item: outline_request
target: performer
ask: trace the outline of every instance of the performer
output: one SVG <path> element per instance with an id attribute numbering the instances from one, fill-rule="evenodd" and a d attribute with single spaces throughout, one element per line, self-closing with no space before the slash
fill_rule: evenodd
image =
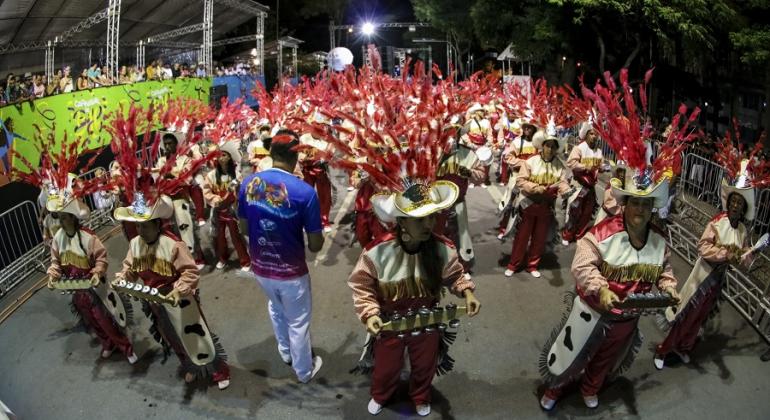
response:
<path id="1" fill-rule="evenodd" d="M 576 191 L 568 199 L 565 225 L 562 231 L 562 244 L 566 246 L 580 238 L 591 228 L 590 222 L 597 208 L 597 204 L 595 188 L 598 181 L 598 174 L 602 171 L 603 161 L 603 155 L 598 143 L 598 138 L 591 121 L 583 123 L 579 131 L 579 138 L 583 141 L 572 149 L 566 164 L 571 171 L 575 182 Z"/>
<path id="2" fill-rule="evenodd" d="M 621 206 L 611 193 L 612 185 L 608 183 L 605 190 L 602 202 L 594 222 L 594 227 L 606 218 L 614 216 L 622 212 L 622 208 Z M 625 164 L 621 159 L 616 162 L 613 178 L 618 179 L 621 184 L 620 188 L 624 188 L 623 183 L 625 182 L 626 174 L 626 168 Z"/>
<path id="3" fill-rule="evenodd" d="M 200 275 L 193 258 L 186 244 L 171 233 L 163 230 L 163 220 L 172 217 L 174 213 L 173 203 L 170 197 L 163 195 L 145 198 L 140 192 L 134 192 L 132 206 L 115 209 L 115 219 L 136 222 L 139 234 L 131 242 L 121 270 L 112 285 L 119 288 L 122 281 L 158 289 L 172 304 L 143 301 L 143 310 L 153 324 L 149 332 L 163 347 L 166 355 L 173 349 L 180 361 L 185 382 L 190 383 L 198 379 L 213 380 L 221 390 L 229 386 L 230 375 L 224 351 L 216 338 L 211 332 L 199 305 L 197 290 Z"/>
<path id="4" fill-rule="evenodd" d="M 355 215 L 356 213 L 355 232 L 356 238 L 363 249 L 365 248 L 374 240 L 385 234 L 388 230 L 380 221 L 376 216 L 372 207 L 371 200 L 372 196 L 376 193 L 376 186 L 366 172 L 361 172 L 358 177 L 359 180 L 355 202 Z"/>
<path id="5" fill-rule="evenodd" d="M 631 364 L 641 344 L 641 337 L 637 326 L 640 315 L 614 309 L 615 304 L 625 299 L 629 292 L 642 293 L 649 292 L 653 285 L 677 299 L 676 282 L 669 261 L 669 251 L 663 236 L 652 228 L 650 221 L 653 209 L 664 205 L 667 197 L 668 179 L 653 185 L 648 175 L 636 179 L 646 178 L 649 184 L 636 184 L 633 179 L 626 179 L 625 190 L 613 179 L 612 193 L 624 206 L 622 214 L 607 219 L 590 230 L 578 243 L 571 271 L 575 279 L 577 295 L 563 325 L 556 329 L 544 348 L 540 362 L 547 388 L 540 402 L 544 410 L 551 410 L 560 396 L 562 388 L 582 374 L 580 389 L 587 408 L 598 407 L 598 393 L 608 376 L 619 374 Z"/>
<path id="6" fill-rule="evenodd" d="M 82 200 L 81 189 L 75 195 L 71 190 L 61 189 L 47 199 L 47 210 L 53 214 L 57 214 L 62 228 L 54 235 L 51 248 L 51 264 L 48 269 L 48 287 L 53 290 L 55 284 L 61 280 L 78 279 L 90 279 L 92 288 L 77 290 L 72 296 L 72 305 L 75 312 L 79 315 L 87 330 L 95 334 L 102 344 L 101 358 L 109 358 L 116 349 L 125 355 L 130 364 L 134 364 L 138 359 L 125 331 L 128 314 L 126 310 L 129 304 L 120 299 L 119 295 L 109 286 L 105 279 L 108 263 L 107 252 L 99 237 L 81 225 L 82 221 L 87 220 L 90 214 L 89 208 Z"/>
<path id="7" fill-rule="evenodd" d="M 542 275 L 537 269 L 542 256 L 550 227 L 555 223 L 554 210 L 554 203 L 558 195 L 564 195 L 570 188 L 567 179 L 567 170 L 558 156 L 564 149 L 566 141 L 555 136 L 555 127 L 550 126 L 547 131 L 539 131 L 534 135 L 532 143 L 540 154 L 531 157 L 522 163 L 515 184 L 523 196 L 520 202 L 522 220 L 514 238 L 510 260 L 504 275 L 509 278 L 518 270 L 524 269 L 537 279 Z"/>
<path id="8" fill-rule="evenodd" d="M 492 130 L 492 126 L 487 118 L 485 118 L 485 110 L 480 104 L 476 103 L 468 109 L 467 113 L 466 122 L 460 139 L 462 144 L 468 147 L 475 152 L 489 154 L 489 160 L 491 164 L 491 151 L 493 139 Z M 481 185 L 484 189 L 491 183 L 489 177 L 489 166 L 485 164 L 482 168 L 484 173 L 482 180 L 478 182 L 474 181 L 468 186 L 472 188 L 476 185 Z M 481 160 L 486 160 L 484 156 Z"/>
<path id="9" fill-rule="evenodd" d="M 482 182 L 485 173 L 484 167 L 472 149 L 463 144 L 454 143 L 453 152 L 444 159 L 439 167 L 436 179 L 449 181 L 458 186 L 458 196 L 452 205 L 438 214 L 434 229 L 434 233 L 450 238 L 458 252 L 461 263 L 467 276 L 470 276 L 475 257 L 471 235 L 469 231 L 468 214 L 465 198 L 469 184 Z"/>
<path id="10" fill-rule="evenodd" d="M 268 168 L 261 168 L 262 161 L 269 159 L 269 145 L 270 137 L 262 137 L 260 134 L 260 137 L 250 142 L 247 147 L 247 154 L 249 162 L 252 167 L 252 172 L 255 173 Z"/>
<path id="11" fill-rule="evenodd" d="M 175 223 L 181 237 L 191 253 L 195 253 L 196 266 L 201 269 L 205 266 L 205 262 L 199 242 L 196 240 L 190 206 L 190 182 L 188 181 L 176 192 L 171 196 L 173 203 Z M 192 160 L 187 154 L 181 154 L 177 153 L 178 147 L 180 142 L 177 134 L 171 132 L 167 132 L 162 135 L 163 149 L 163 155 L 158 160 L 155 166 L 156 171 L 163 167 L 168 159 L 174 159 L 175 163 L 172 169 L 166 176 L 171 179 L 176 178 L 184 170 L 188 168 Z"/>
<path id="12" fill-rule="evenodd" d="M 513 142 L 522 132 L 522 128 L 518 119 L 512 122 L 508 118 L 504 111 L 500 111 L 501 117 L 494 128 L 497 133 L 496 137 L 497 141 L 497 147 L 500 152 L 500 159 L 498 181 L 501 186 L 505 186 L 508 182 L 511 170 L 506 160 L 507 154 L 509 154 Z"/>
<path id="13" fill-rule="evenodd" d="M 432 232 L 435 222 L 435 213 L 450 206 L 457 199 L 459 191 L 457 186 L 447 181 L 438 181 L 430 185 L 404 180 L 404 190 L 388 195 L 382 194 L 372 197 L 372 204 L 377 216 L 387 223 L 396 223 L 396 231 L 385 235 L 370 244 L 362 254 L 348 280 L 357 314 L 374 338 L 367 343 L 374 360 L 368 412 L 377 415 L 396 391 L 406 349 L 411 367 L 409 394 L 419 416 L 427 416 L 431 410 L 431 382 L 437 370 L 452 367 L 446 352 L 449 342 L 444 330 L 431 327 L 405 335 L 390 331 L 381 331 L 383 320 L 398 314 L 404 314 L 433 306 L 439 302 L 441 286 L 448 287 L 452 293 L 465 298 L 468 315 L 475 316 L 481 305 L 474 295 L 474 284 L 463 277 L 463 268 L 450 241 Z"/>
<path id="14" fill-rule="evenodd" d="M 506 145 L 502 153 L 502 158 L 512 175 L 507 181 L 507 186 L 498 208 L 502 216 L 498 232 L 498 239 L 502 241 L 511 232 L 517 221 L 520 211 L 518 204 L 519 191 L 516 187 L 516 177 L 525 161 L 538 153 L 536 148 L 532 145 L 532 139 L 538 128 L 527 120 L 517 120 L 521 126 L 521 135 Z"/>
<path id="15" fill-rule="evenodd" d="M 332 185 L 328 173 L 328 164 L 322 159 L 315 158 L 315 150 L 324 151 L 327 147 L 326 141 L 314 139 L 310 134 L 303 134 L 300 139 L 301 143 L 312 147 L 305 149 L 305 152 L 300 154 L 300 163 L 304 181 L 316 189 L 318 195 L 321 213 L 321 220 L 324 232 L 327 233 L 331 231 L 331 226 L 329 218 L 332 202 Z"/>
<path id="16" fill-rule="evenodd" d="M 755 185 L 770 180 L 750 179 L 745 171 L 748 161 L 743 161 L 741 165 L 742 174 L 737 177 L 734 170 L 721 185 L 722 211 L 708 223 L 698 243 L 698 250 L 700 255 L 680 292 L 682 299 L 676 308 L 670 308 L 666 311 L 664 327 L 670 327 L 667 337 L 656 349 L 654 364 L 657 369 L 664 369 L 666 354 L 674 352 L 683 363 L 689 363 L 689 354 L 695 346 L 701 327 L 715 306 L 721 293 L 727 271 L 730 265 L 749 265 L 758 249 L 748 246 L 749 235 L 745 224 L 753 220 L 755 215 Z M 735 169 L 728 165 L 726 170 Z"/>
<path id="17" fill-rule="evenodd" d="M 237 218 L 234 209 L 237 205 L 237 198 L 238 190 L 241 180 L 239 163 L 242 158 L 236 141 L 229 141 L 219 147 L 220 155 L 217 159 L 216 167 L 208 172 L 203 182 L 203 194 L 206 201 L 212 209 L 213 228 L 216 233 L 215 246 L 218 262 L 215 269 L 224 269 L 229 257 L 226 232 L 230 231 L 230 238 L 237 253 L 242 271 L 248 272 L 250 268 L 250 258 L 240 231 Z"/>

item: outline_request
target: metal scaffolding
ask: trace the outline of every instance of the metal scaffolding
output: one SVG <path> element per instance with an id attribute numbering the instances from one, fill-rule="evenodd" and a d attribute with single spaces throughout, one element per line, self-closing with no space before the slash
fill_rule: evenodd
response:
<path id="1" fill-rule="evenodd" d="M 145 46 L 144 41 L 140 40 L 138 44 L 137 43 L 136 56 L 136 66 L 143 69 L 145 66 Z"/>
<path id="2" fill-rule="evenodd" d="M 45 54 L 45 65 L 46 83 L 49 84 L 51 83 L 53 75 L 54 63 L 55 47 L 55 43 L 49 40 L 47 46 Z"/>
<path id="3" fill-rule="evenodd" d="M 284 47 L 292 49 L 292 67 L 293 71 L 291 75 L 292 77 L 296 77 L 298 68 L 297 51 L 299 44 L 305 42 L 293 37 L 286 36 L 281 38 L 277 42 L 277 67 L 279 83 L 282 83 L 284 74 L 283 63 L 283 51 Z"/>
<path id="4" fill-rule="evenodd" d="M 413 22 L 409 23 L 371 23 L 375 29 L 382 28 L 388 29 L 393 28 L 407 28 L 412 31 L 419 27 L 430 27 L 429 23 L 417 22 Z M 348 31 L 356 29 L 356 25 L 334 25 L 334 21 L 330 21 L 329 30 L 330 48 L 336 48 L 336 30 L 344 30 Z"/>
<path id="5" fill-rule="evenodd" d="M 257 74 L 264 76 L 264 22 L 268 14 L 264 11 L 257 16 L 257 34 L 256 43 L 257 55 L 255 58 L 255 65 L 257 70 Z"/>
<path id="6" fill-rule="evenodd" d="M 205 21 L 204 23 L 195 24 L 179 28 L 155 35 L 151 36 L 146 39 L 146 43 L 149 44 L 159 41 L 178 37 L 192 33 L 197 32 L 204 30 Z"/>
<path id="7" fill-rule="evenodd" d="M 204 0 L 203 25 L 203 43 L 202 47 L 204 67 L 207 75 L 209 76 L 213 75 L 213 60 L 212 53 L 213 31 L 213 0 Z"/>
<path id="8" fill-rule="evenodd" d="M 121 0 L 109 0 L 109 3 L 107 13 L 107 47 L 106 64 L 110 71 L 110 77 L 114 80 L 118 80 L 119 68 L 118 69 L 119 41 L 119 24 L 120 18 Z"/>
<path id="9" fill-rule="evenodd" d="M 51 48 L 66 40 L 72 36 L 108 19 L 108 7 L 85 19 L 58 35 L 52 40 L 28 42 L 16 44 L 8 44 L 0 46 L 0 55 L 24 52 Z"/>

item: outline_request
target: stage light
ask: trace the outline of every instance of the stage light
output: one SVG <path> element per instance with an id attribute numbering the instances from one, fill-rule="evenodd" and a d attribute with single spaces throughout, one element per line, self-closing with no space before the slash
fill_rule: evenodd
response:
<path id="1" fill-rule="evenodd" d="M 709 105 L 707 101 L 704 103 L 705 107 L 708 107 Z"/>
<path id="2" fill-rule="evenodd" d="M 363 34 L 369 36 L 373 34 L 375 29 L 374 25 L 369 22 L 367 22 L 362 25 L 362 30 Z"/>
<path id="3" fill-rule="evenodd" d="M 353 28 L 351 27 L 349 27 L 348 30 L 349 33 L 352 33 L 353 32 Z"/>
<path id="4" fill-rule="evenodd" d="M 409 32 L 416 32 L 416 27 L 414 25 L 410 25 L 408 28 Z"/>
<path id="5" fill-rule="evenodd" d="M 251 51 L 251 56 L 253 57 L 257 56 L 257 49 L 255 48 L 254 47 Z"/>

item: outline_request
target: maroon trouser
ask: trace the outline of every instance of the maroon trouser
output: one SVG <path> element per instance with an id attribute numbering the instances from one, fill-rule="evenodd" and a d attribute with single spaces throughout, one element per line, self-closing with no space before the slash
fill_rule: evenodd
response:
<path id="1" fill-rule="evenodd" d="M 407 334 L 402 340 L 392 333 L 384 333 L 374 342 L 373 355 L 375 360 L 370 391 L 373 400 L 380 404 L 385 404 L 391 397 L 397 388 L 404 359 L 404 348 L 408 351 L 411 368 L 409 391 L 410 397 L 415 405 L 429 404 L 431 400 L 431 383 L 436 371 L 440 334 L 436 332 L 423 333 L 416 337 Z"/>
<path id="2" fill-rule="evenodd" d="M 233 218 L 229 217 L 220 217 L 217 221 L 216 252 L 220 262 L 226 262 L 229 257 L 229 248 L 228 248 L 226 231 L 229 230 L 230 237 L 237 254 L 241 267 L 245 267 L 250 265 L 250 258 L 239 229 L 237 221 Z"/>
<path id="3" fill-rule="evenodd" d="M 688 313 L 683 316 L 675 322 L 664 341 L 657 346 L 656 353 L 664 355 L 672 351 L 689 352 L 694 348 L 700 328 L 707 318 L 716 303 L 721 292 L 722 282 L 716 282 L 706 293 L 697 307 L 690 309 Z"/>
<path id="4" fill-rule="evenodd" d="M 509 170 L 507 162 L 503 159 L 502 159 L 500 167 L 500 175 L 498 179 L 498 182 L 503 184 L 507 184 L 508 183 L 509 175 Z"/>
<path id="5" fill-rule="evenodd" d="M 624 356 L 623 352 L 635 334 L 639 318 L 632 318 L 632 319 L 621 321 L 611 321 L 605 337 L 594 355 L 585 367 L 582 379 L 580 385 L 580 391 L 583 396 L 592 396 L 597 394 L 603 385 L 607 376 L 617 364 L 619 358 Z M 546 397 L 556 400 L 560 397 L 563 388 L 556 389 L 547 389 L 545 393 Z"/>
<path id="6" fill-rule="evenodd" d="M 196 221 L 205 221 L 204 200 L 202 190 L 198 185 L 191 185 L 190 190 L 190 196 L 195 208 L 195 217 Z"/>
<path id="7" fill-rule="evenodd" d="M 102 345 L 102 350 L 111 350 L 116 348 L 127 356 L 133 354 L 132 345 L 127 337 L 119 328 L 111 316 L 102 305 L 98 298 L 89 290 L 81 290 L 74 293 L 72 302 L 78 313 L 82 318 L 87 328 L 95 333 L 98 337 Z"/>
<path id="8" fill-rule="evenodd" d="M 521 219 L 513 242 L 510 260 L 507 268 L 511 270 L 516 271 L 523 268 L 529 272 L 537 270 L 540 261 L 544 250 L 550 225 L 553 223 L 553 212 L 550 204 L 533 203 L 521 211 Z M 525 262 L 525 254 L 528 255 Z"/>
<path id="9" fill-rule="evenodd" d="M 331 182 L 326 171 L 319 168 L 311 168 L 307 170 L 303 169 L 303 177 L 304 181 L 316 189 L 318 195 L 322 225 L 325 227 L 330 225 L 329 218 L 332 198 L 331 191 Z"/>
<path id="10" fill-rule="evenodd" d="M 562 238 L 569 242 L 574 242 L 583 237 L 592 226 L 590 223 L 594 213 L 595 208 L 597 207 L 595 191 L 593 187 L 584 187 L 579 196 L 571 204 L 569 210 L 569 220 L 562 232 Z"/>

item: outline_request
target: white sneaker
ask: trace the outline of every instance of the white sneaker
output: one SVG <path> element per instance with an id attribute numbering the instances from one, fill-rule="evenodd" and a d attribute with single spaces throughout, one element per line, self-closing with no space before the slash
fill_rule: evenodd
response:
<path id="1" fill-rule="evenodd" d="M 514 275 L 514 271 L 509 269 L 506 269 L 504 273 L 504 276 L 507 277 L 512 277 Z"/>
<path id="2" fill-rule="evenodd" d="M 110 357 L 111 357 L 114 351 L 114 347 L 113 349 L 106 349 L 102 350 L 101 355 L 101 357 L 106 359 Z"/>
<path id="3" fill-rule="evenodd" d="M 249 266 L 245 266 L 241 267 L 241 271 L 244 272 L 249 272 L 251 270 L 250 265 Z"/>
<path id="4" fill-rule="evenodd" d="M 205 220 L 199 220 L 197 223 L 198 226 L 200 227 L 205 226 L 206 222 Z"/>
<path id="5" fill-rule="evenodd" d="M 223 390 L 230 386 L 230 381 L 231 380 L 227 379 L 225 380 L 224 380 L 217 382 L 217 385 L 219 390 Z"/>
<path id="6" fill-rule="evenodd" d="M 570 246 L 568 245 L 571 243 L 566 240 L 562 240 L 562 245 L 566 247 L 566 246 Z"/>
<path id="7" fill-rule="evenodd" d="M 464 272 L 464 279 L 468 281 L 472 280 L 471 279 L 471 275 L 470 274 L 466 272 L 465 274 Z"/>
<path id="8" fill-rule="evenodd" d="M 201 264 L 196 264 L 196 266 L 198 270 L 202 270 L 206 265 L 203 263 L 199 263 Z"/>
<path id="9" fill-rule="evenodd" d="M 593 409 L 599 406 L 598 395 L 592 395 L 590 396 L 583 396 L 584 402 L 587 408 Z"/>
<path id="10" fill-rule="evenodd" d="M 300 382 L 307 383 L 311 381 L 316 375 L 322 366 L 323 362 L 321 358 L 321 357 L 316 355 L 313 359 L 313 369 L 310 376 L 307 380 Z"/>
<path id="11" fill-rule="evenodd" d="M 504 241 L 504 234 L 501 233 L 497 235 L 497 239 L 501 241 Z"/>
<path id="12" fill-rule="evenodd" d="M 431 412 L 431 408 L 430 404 L 421 404 L 416 406 L 416 411 L 419 416 L 423 417 L 428 416 Z"/>
<path id="13" fill-rule="evenodd" d="M 536 270 L 532 271 L 529 273 L 535 278 L 539 278 L 543 275 L 538 271 Z"/>
<path id="14" fill-rule="evenodd" d="M 505 185 L 505 184 L 501 182 L 497 184 L 501 187 L 504 187 Z"/>
<path id="15" fill-rule="evenodd" d="M 654 365 L 657 370 L 661 370 L 663 369 L 665 364 L 664 357 L 663 355 L 655 354 L 653 361 Z"/>
<path id="16" fill-rule="evenodd" d="M 215 267 L 217 270 L 221 270 L 224 269 L 225 265 L 226 265 L 225 262 L 221 262 L 221 261 L 217 263 Z"/>
<path id="17" fill-rule="evenodd" d="M 376 415 L 380 413 L 382 410 L 382 405 L 378 403 L 373 399 L 370 399 L 370 400 L 367 407 L 368 412 L 372 415 Z"/>
<path id="18" fill-rule="evenodd" d="M 348 190 L 349 192 L 354 190 L 355 188 L 352 186 L 348 186 L 347 188 L 347 192 Z"/>
<path id="19" fill-rule="evenodd" d="M 543 396 L 540 400 L 540 405 L 544 410 L 548 411 L 552 410 L 555 405 L 556 401 L 555 399 L 548 398 L 547 396 L 543 395 Z"/>
<path id="20" fill-rule="evenodd" d="M 481 186 L 484 190 L 485 189 L 488 187 L 486 184 L 482 184 Z"/>
<path id="21" fill-rule="evenodd" d="M 475 188 L 475 184 L 470 184 L 469 187 L 470 188 L 472 189 Z"/>
<path id="22" fill-rule="evenodd" d="M 323 232 L 326 233 L 328 233 L 332 231 L 332 227 L 330 226 L 326 226 L 323 228 Z"/>
<path id="23" fill-rule="evenodd" d="M 129 364 L 133 365 L 134 364 L 138 361 L 138 357 L 133 351 L 131 354 L 127 356 L 127 361 L 128 359 Z"/>
<path id="24" fill-rule="evenodd" d="M 291 355 L 287 355 L 281 354 L 279 353 L 281 358 L 284 363 L 290 366 L 291 366 L 292 362 L 292 360 Z"/>
<path id="25" fill-rule="evenodd" d="M 684 352 L 674 351 L 675 354 L 681 359 L 682 363 L 686 364 L 690 363 L 690 358 L 688 354 Z"/>

